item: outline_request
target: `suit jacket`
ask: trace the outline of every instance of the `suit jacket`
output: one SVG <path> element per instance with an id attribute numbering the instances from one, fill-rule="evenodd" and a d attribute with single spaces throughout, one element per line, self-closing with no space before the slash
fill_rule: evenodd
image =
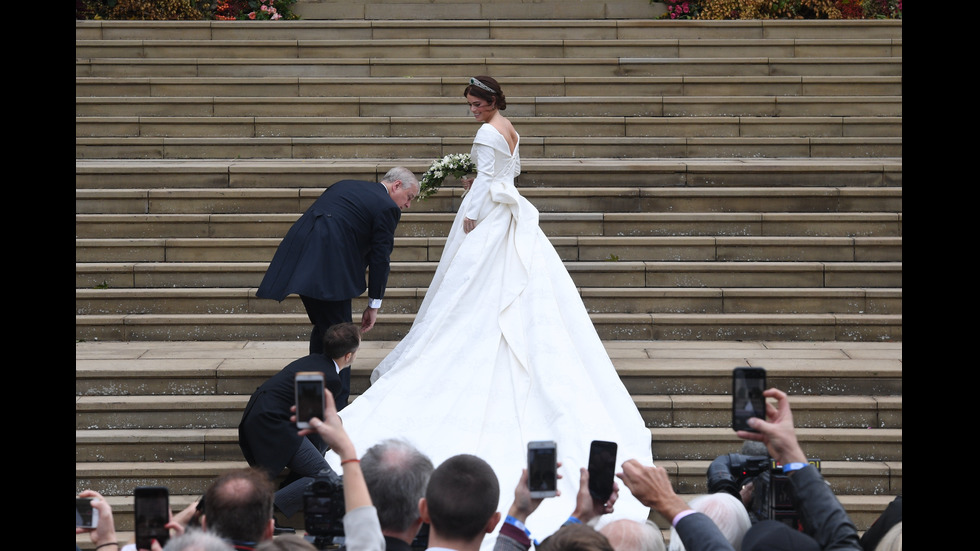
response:
<path id="1" fill-rule="evenodd" d="M 294 378 L 296 373 L 302 371 L 318 371 L 324 374 L 326 387 L 336 396 L 340 391 L 341 383 L 333 360 L 321 354 L 311 354 L 292 362 L 257 388 L 250 398 L 239 425 L 239 444 L 245 458 L 249 465 L 263 468 L 274 478 L 282 471 L 299 448 L 303 437 L 297 434 L 298 430 L 290 420 L 290 407 L 295 404 Z M 307 436 L 321 451 L 325 451 L 325 445 L 317 434 Z"/>
<path id="2" fill-rule="evenodd" d="M 402 212 L 381 183 L 345 179 L 330 186 L 293 225 L 282 240 L 256 293 L 258 297 L 281 301 L 291 293 L 327 301 L 339 301 L 359 297 L 367 288 L 370 298 L 382 299 L 386 287 L 395 230 Z M 365 270 L 370 280 L 366 284 Z"/>

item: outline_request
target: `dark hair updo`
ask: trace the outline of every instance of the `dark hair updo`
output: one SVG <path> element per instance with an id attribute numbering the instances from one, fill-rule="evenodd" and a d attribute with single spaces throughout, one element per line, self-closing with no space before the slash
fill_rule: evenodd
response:
<path id="1" fill-rule="evenodd" d="M 489 92 L 477 85 L 473 84 L 469 84 L 465 89 L 463 95 L 465 97 L 470 95 L 481 99 L 493 105 L 499 110 L 506 110 L 506 99 L 500 85 L 493 77 L 482 75 L 473 77 L 494 91 L 493 93 Z"/>

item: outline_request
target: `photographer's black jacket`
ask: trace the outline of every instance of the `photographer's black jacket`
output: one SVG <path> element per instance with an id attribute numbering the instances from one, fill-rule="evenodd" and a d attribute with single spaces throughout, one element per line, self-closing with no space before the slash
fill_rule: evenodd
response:
<path id="1" fill-rule="evenodd" d="M 322 354 L 311 354 L 290 363 L 260 386 L 252 395 L 245 409 L 239 427 L 239 445 L 246 460 L 250 466 L 264 468 L 274 479 L 282 471 L 299 448 L 302 439 L 294 423 L 290 422 L 290 407 L 295 404 L 294 374 L 301 371 L 323 372 L 326 386 L 336 398 L 341 389 L 341 382 L 334 361 Z M 326 447 L 318 435 L 314 433 L 307 436 L 323 453 Z"/>

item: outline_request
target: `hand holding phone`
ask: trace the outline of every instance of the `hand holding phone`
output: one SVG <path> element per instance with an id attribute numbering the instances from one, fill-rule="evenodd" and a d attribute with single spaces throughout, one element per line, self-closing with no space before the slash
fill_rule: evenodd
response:
<path id="1" fill-rule="evenodd" d="M 557 495 L 557 444 L 552 441 L 534 441 L 528 443 L 528 482 L 531 498 L 540 498 L 553 497 Z"/>
<path id="2" fill-rule="evenodd" d="M 766 388 L 766 371 L 762 368 L 749 368 L 741 367 L 733 369 L 732 386 L 732 428 L 736 431 L 744 431 L 757 432 L 747 424 L 749 418 L 756 417 L 764 420 L 766 416 L 766 405 L 763 393 Z"/>
<path id="3" fill-rule="evenodd" d="M 135 540 L 137 549 L 150 549 L 153 541 L 156 540 L 162 546 L 169 542 L 170 532 L 167 526 L 170 520 L 169 493 L 166 487 L 159 486 L 145 487 L 134 488 L 134 518 Z"/>
<path id="4" fill-rule="evenodd" d="M 323 419 L 325 407 L 324 386 L 324 375 L 320 372 L 300 372 L 295 375 L 296 425 L 298 429 L 305 429 L 310 427 L 309 422 L 313 417 Z"/>
<path id="5" fill-rule="evenodd" d="M 617 451 L 618 447 L 615 442 L 601 441 L 597 440 L 591 442 L 588 466 L 589 480 L 589 490 L 593 499 L 601 503 L 605 503 L 613 493 Z"/>

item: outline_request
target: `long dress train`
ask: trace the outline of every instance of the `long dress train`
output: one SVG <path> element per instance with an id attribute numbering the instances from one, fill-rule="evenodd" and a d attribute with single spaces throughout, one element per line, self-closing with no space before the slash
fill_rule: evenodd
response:
<path id="1" fill-rule="evenodd" d="M 515 190 L 514 179 L 520 172 L 519 142 L 512 154 L 504 137 L 490 124 L 481 125 L 471 153 L 479 171 L 472 187 L 463 199 L 437 269 L 410 332 L 373 371 L 371 387 L 340 413 L 359 453 L 385 438 L 405 438 L 426 454 L 436 465 L 459 452 L 480 456 L 494 468 L 500 483 L 500 512 L 505 517 L 526 460 L 526 444 L 533 440 L 555 440 L 560 463 L 559 497 L 546 499 L 527 521 L 528 528 L 539 541 L 560 527 L 573 511 L 579 484 L 579 467 L 586 467 L 591 440 L 615 441 L 618 445 L 617 468 L 631 457 L 651 466 L 651 435 L 607 355 L 572 280 L 553 246 L 538 225 L 538 210 Z M 650 512 L 620 483 L 620 496 L 613 513 L 600 518 L 600 524 L 616 518 L 646 519 Z M 468 235 L 461 229 L 465 215 L 479 222 Z M 337 455 L 327 452 L 328 462 L 339 469 Z M 483 541 L 486 550 L 496 539 L 490 535 Z"/>

